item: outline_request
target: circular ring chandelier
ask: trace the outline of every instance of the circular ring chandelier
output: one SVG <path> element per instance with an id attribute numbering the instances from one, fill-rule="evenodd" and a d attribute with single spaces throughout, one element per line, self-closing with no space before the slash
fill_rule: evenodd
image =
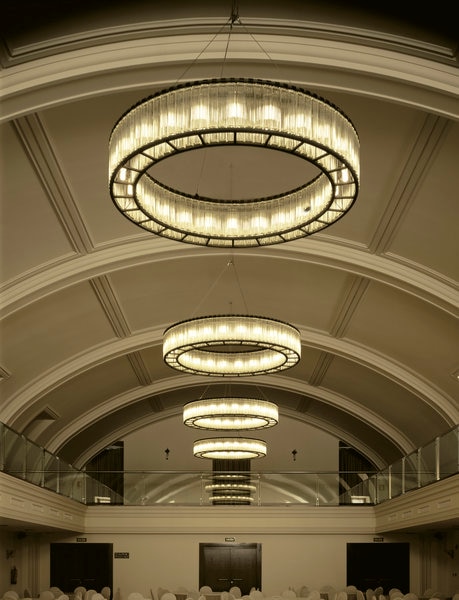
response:
<path id="1" fill-rule="evenodd" d="M 268 428 L 277 424 L 279 419 L 277 406 L 273 403 L 263 400 L 248 398 L 214 398 L 197 400 L 185 404 L 183 411 L 183 423 L 187 426 L 200 429 L 217 430 L 248 430 Z"/>
<path id="2" fill-rule="evenodd" d="M 233 491 L 237 492 L 238 491 L 244 492 L 254 491 L 257 489 L 255 485 L 251 484 L 239 483 L 230 484 L 232 483 L 224 484 L 226 483 L 219 483 L 217 484 L 209 484 L 205 486 L 205 491 L 225 491 L 229 492 Z"/>
<path id="3" fill-rule="evenodd" d="M 212 438 L 196 440 L 193 446 L 193 455 L 199 458 L 220 459 L 249 459 L 262 457 L 266 456 L 267 451 L 267 447 L 265 442 L 261 440 L 249 438 L 237 438 L 224 437 L 220 438 Z"/>
<path id="4" fill-rule="evenodd" d="M 247 481 L 247 473 L 229 473 L 220 471 L 213 474 L 211 478 L 212 481 L 218 480 L 219 481 L 233 481 L 238 482 L 243 481 Z"/>
<path id="5" fill-rule="evenodd" d="M 299 331 L 294 327 L 284 322 L 263 317 L 236 315 L 220 315 L 192 319 L 180 322 L 166 329 L 163 338 L 163 357 L 166 363 L 174 369 L 196 374 L 205 374 L 213 376 L 243 376 L 277 372 L 292 367 L 299 361 L 301 353 L 301 343 Z"/>
<path id="6" fill-rule="evenodd" d="M 222 78 L 182 84 L 146 98 L 127 111 L 114 126 L 109 142 L 109 186 L 112 200 L 124 216 L 149 232 L 178 241 L 194 244 L 223 247 L 246 247 L 282 243 L 314 234 L 338 220 L 350 209 L 357 197 L 359 184 L 359 139 L 353 124 L 342 111 L 327 101 L 305 90 L 276 82 L 253 79 L 226 79 Z M 159 162 L 183 152 L 219 146 L 248 146 L 287 152 L 316 166 L 320 174 L 299 187 L 273 196 L 230 200 L 188 194 L 174 187 L 166 186 L 152 176 L 149 170 Z"/>
<path id="7" fill-rule="evenodd" d="M 209 501 L 212 501 L 213 504 L 238 504 L 240 503 L 245 504 L 253 502 L 254 498 L 248 495 L 238 494 L 234 495 L 230 495 L 224 494 L 226 495 L 221 495 L 209 496 Z"/>

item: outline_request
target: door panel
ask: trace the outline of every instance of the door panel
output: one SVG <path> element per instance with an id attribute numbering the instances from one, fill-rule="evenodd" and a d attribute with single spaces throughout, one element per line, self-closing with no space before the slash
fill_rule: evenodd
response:
<path id="1" fill-rule="evenodd" d="M 58 587 L 66 594 L 72 593 L 77 585 L 82 585 L 88 589 L 96 589 L 99 593 L 102 587 L 108 586 L 112 590 L 113 582 L 113 545 L 108 543 L 50 543 L 50 585 Z"/>
<path id="2" fill-rule="evenodd" d="M 261 544 L 200 544 L 200 567 L 199 586 L 206 585 L 210 586 L 214 592 L 227 591 L 233 586 L 238 586 L 243 594 L 248 594 L 252 588 L 261 589 Z"/>
<path id="3" fill-rule="evenodd" d="M 241 584 L 244 585 L 244 590 L 248 586 L 248 591 L 243 593 L 249 593 L 252 586 L 251 584 L 247 585 L 247 582 L 251 582 L 254 578 L 256 579 L 257 565 L 257 553 L 258 549 L 249 547 L 240 546 L 231 548 L 231 573 L 234 584 L 241 588 Z M 260 589 L 260 584 L 253 584 L 253 587 Z"/>
<path id="4" fill-rule="evenodd" d="M 410 556 L 409 543 L 347 543 L 347 582 L 363 590 L 380 586 L 387 590 L 394 588 L 400 589 L 404 593 L 409 592 L 410 571 L 409 564 Z"/>

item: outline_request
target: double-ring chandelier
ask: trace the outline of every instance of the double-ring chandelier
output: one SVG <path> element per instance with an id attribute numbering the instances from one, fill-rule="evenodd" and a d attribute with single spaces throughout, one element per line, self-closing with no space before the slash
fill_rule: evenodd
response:
<path id="1" fill-rule="evenodd" d="M 201 439 L 194 442 L 193 449 L 193 455 L 199 458 L 222 459 L 251 459 L 266 456 L 267 451 L 267 447 L 264 441 L 257 439 L 241 437 L 234 438 L 232 437 L 213 438 Z"/>
<path id="2" fill-rule="evenodd" d="M 225 397 L 217 398 L 202 399 L 190 402 L 185 405 L 183 411 L 183 423 L 188 426 L 200 429 L 221 430 L 246 430 L 261 429 L 271 427 L 278 423 L 278 408 L 276 404 L 263 400 L 248 398 L 240 398 Z"/>
<path id="3" fill-rule="evenodd" d="M 240 493 L 242 494 L 227 495 L 229 494 L 215 495 L 210 495 L 209 500 L 214 504 L 249 504 L 253 502 L 254 498 L 251 496 Z"/>
<path id="4" fill-rule="evenodd" d="M 241 492 L 239 491 L 246 492 L 256 491 L 256 486 L 252 484 L 248 483 L 214 483 L 205 485 L 205 491 L 215 492 L 215 491 L 219 492 L 223 491 L 224 492 Z"/>
<path id="5" fill-rule="evenodd" d="M 216 315 L 186 320 L 171 326 L 163 334 L 163 357 L 166 363 L 174 369 L 196 374 L 204 374 L 212 376 L 234 377 L 272 373 L 287 369 L 293 366 L 299 361 L 301 353 L 301 344 L 299 331 L 294 327 L 284 322 L 264 317 L 236 315 Z"/>
<path id="6" fill-rule="evenodd" d="M 343 112 L 328 101 L 297 87 L 267 80 L 222 78 L 181 84 L 148 97 L 127 111 L 115 125 L 109 140 L 109 186 L 112 199 L 122 214 L 135 224 L 152 233 L 181 242 L 218 247 L 246 247 L 277 244 L 308 236 L 324 229 L 339 219 L 350 209 L 357 197 L 359 184 L 359 139 L 353 124 Z M 305 176 L 305 183 L 272 196 L 241 199 L 210 197 L 184 192 L 179 184 L 165 185 L 151 173 L 154 166 L 184 152 L 230 146 L 235 147 L 254 147 L 287 153 L 315 166 L 318 173 L 316 177 Z"/>

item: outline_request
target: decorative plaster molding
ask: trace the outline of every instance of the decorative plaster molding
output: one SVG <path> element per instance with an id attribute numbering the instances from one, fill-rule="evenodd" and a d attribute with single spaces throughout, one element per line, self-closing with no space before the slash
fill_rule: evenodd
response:
<path id="1" fill-rule="evenodd" d="M 310 533 L 331 534 L 373 534 L 375 525 L 373 507 L 299 507 L 291 505 L 283 505 L 279 507 L 244 507 L 240 506 L 224 507 L 215 506 L 191 507 L 186 508 L 168 505 L 167 506 L 131 507 L 110 507 L 112 510 L 97 510 L 101 507 L 88 507 L 86 515 L 86 533 L 108 533 L 205 534 L 224 534 L 229 530 L 236 535 L 261 533 L 270 534 L 306 534 Z"/>
<path id="2" fill-rule="evenodd" d="M 369 534 L 407 531 L 430 531 L 435 528 L 459 525 L 459 474 L 375 506 L 348 506 L 326 507 L 300 506 L 285 504 L 279 507 L 209 506 L 184 507 L 172 505 L 134 506 L 87 506 L 6 474 L 0 472 L 0 523 L 7 524 L 13 522 L 17 526 L 39 531 L 62 530 L 71 533 L 152 533 L 173 534 L 196 533 L 226 533 L 229 529 L 236 534 L 254 534 L 262 532 L 272 534 Z"/>
<path id="3" fill-rule="evenodd" d="M 0 524 L 6 524 L 13 522 L 19 528 L 29 529 L 41 531 L 62 530 L 70 532 L 80 532 L 84 530 L 86 506 L 68 498 L 7 474 L 0 472 Z"/>
<path id="4" fill-rule="evenodd" d="M 375 507 L 376 523 L 376 532 L 381 533 L 393 531 L 414 530 L 427 525 L 433 530 L 437 526 L 443 526 L 448 523 L 455 527 L 459 527 L 459 474 L 455 475 L 419 489 L 410 491 L 403 495 L 381 504 Z"/>

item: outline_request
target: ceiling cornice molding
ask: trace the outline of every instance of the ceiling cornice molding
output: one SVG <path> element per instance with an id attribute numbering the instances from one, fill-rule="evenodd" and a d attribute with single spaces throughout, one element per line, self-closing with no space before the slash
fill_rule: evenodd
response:
<path id="1" fill-rule="evenodd" d="M 302 82 L 307 78 L 309 86 L 320 85 L 326 88 L 388 99 L 459 120 L 457 104 L 459 74 L 456 63 L 449 65 L 433 60 L 384 49 L 366 46 L 363 53 L 361 44 L 309 36 L 277 35 L 261 35 L 257 40 L 264 53 L 250 35 L 237 34 L 231 42 L 231 50 L 225 62 L 229 72 L 235 64 L 239 70 L 242 64 L 252 69 L 252 76 L 279 78 L 279 65 L 283 67 L 285 81 Z M 215 65 L 220 67 L 225 53 L 227 36 L 220 36 L 215 42 L 216 47 L 205 53 L 205 58 L 196 59 L 209 42 L 209 37 L 202 34 L 181 36 L 178 44 L 177 36 L 155 37 L 127 40 L 62 52 L 6 68 L 0 73 L 1 83 L 2 114 L 0 122 L 73 100 L 131 89 L 151 87 L 152 80 L 157 87 L 177 83 L 187 65 L 193 65 L 187 76 L 193 79 L 216 76 Z M 296 78 L 290 67 L 301 67 L 301 76 Z"/>
<path id="2" fill-rule="evenodd" d="M 49 37 L 39 42 L 6 47 L 6 59 L 8 65 L 18 64 L 54 54 L 133 39 L 170 36 L 199 35 L 214 36 L 228 23 L 228 18 L 200 17 L 195 18 L 169 19 L 154 21 L 146 21 L 96 28 L 71 34 Z M 335 40 L 351 41 L 356 44 L 391 49 L 397 52 L 425 56 L 444 61 L 454 59 L 454 50 L 447 44 L 435 44 L 411 37 L 392 34 L 388 32 L 372 30 L 366 28 L 323 22 L 286 19 L 244 16 L 240 24 L 233 24 L 232 38 L 238 35 L 276 35 L 310 37 Z M 227 36 L 227 32 L 220 34 Z"/>
<path id="3" fill-rule="evenodd" d="M 199 259 L 212 256 L 224 256 L 224 250 L 194 247 L 166 240 L 149 237 L 136 237 L 126 242 L 97 249 L 88 255 L 66 257 L 57 264 L 47 264 L 36 270 L 26 272 L 16 279 L 5 283 L 0 289 L 0 315 L 4 318 L 51 294 L 86 280 L 119 270 L 144 264 L 188 258 Z M 250 251 L 238 250 L 238 255 L 298 261 L 308 261 L 353 273 L 358 276 L 374 280 L 415 296 L 456 317 L 459 313 L 459 299 L 456 283 L 436 272 L 426 273 L 424 268 L 414 263 L 407 264 L 391 257 L 372 254 L 364 247 L 347 246 L 335 238 L 331 241 L 318 238 L 306 241 L 294 241 L 282 247 L 254 248 Z"/>
<path id="4" fill-rule="evenodd" d="M 29 61 L 41 57 L 66 51 L 117 42 L 130 39 L 197 34 L 212 36 L 228 23 L 228 18 L 204 17 L 200 16 L 177 19 L 166 19 L 154 21 L 144 21 L 89 29 L 72 34 L 51 36 L 38 42 L 7 47 L 7 57 L 11 63 Z M 370 46 L 389 48 L 402 53 L 431 56 L 437 60 L 445 60 L 454 58 L 454 50 L 446 43 L 433 43 L 407 36 L 397 35 L 387 32 L 320 21 L 258 17 L 244 17 L 237 23 L 233 24 L 232 37 L 241 34 L 264 35 L 268 34 L 309 37 L 317 37 L 336 40 L 351 40 L 355 43 Z M 91 22 L 87 20 L 86 25 L 90 26 Z M 226 31 L 220 35 L 228 35 Z"/>

